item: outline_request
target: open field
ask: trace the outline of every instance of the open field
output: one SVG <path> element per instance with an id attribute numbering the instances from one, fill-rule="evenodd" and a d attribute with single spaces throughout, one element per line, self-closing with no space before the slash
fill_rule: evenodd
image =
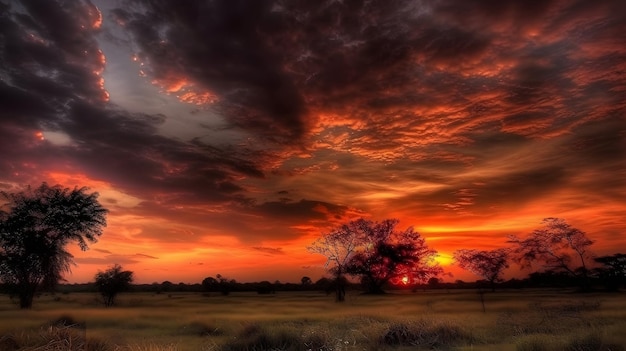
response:
<path id="1" fill-rule="evenodd" d="M 626 299 L 623 294 L 576 294 L 546 290 L 524 290 L 490 293 L 485 294 L 485 313 L 476 291 L 435 291 L 377 296 L 349 294 L 345 304 L 335 304 L 332 296 L 311 292 L 258 295 L 254 293 L 238 293 L 228 296 L 181 293 L 166 294 L 128 293 L 120 296 L 117 307 L 105 309 L 99 302 L 97 294 L 77 293 L 42 296 L 35 301 L 33 310 L 22 311 L 5 296 L 0 296 L 0 349 L 51 350 L 76 349 L 141 351 L 158 350 L 389 350 L 441 349 L 458 350 L 626 350 Z"/>

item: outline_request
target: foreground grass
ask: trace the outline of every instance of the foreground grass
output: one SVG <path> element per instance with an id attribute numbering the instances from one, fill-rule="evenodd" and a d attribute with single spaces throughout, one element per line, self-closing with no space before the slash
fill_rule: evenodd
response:
<path id="1" fill-rule="evenodd" d="M 194 350 L 228 351 L 249 350 L 455 350 L 547 350 L 626 350 L 626 300 L 622 294 L 588 294 L 582 295 L 542 290 L 486 293 L 486 312 L 482 311 L 478 294 L 474 291 L 441 291 L 379 296 L 349 295 L 346 304 L 335 304 L 331 296 L 315 293 L 282 293 L 266 296 L 251 293 L 209 297 L 190 293 L 164 295 L 131 293 L 121 296 L 118 306 L 106 309 L 100 305 L 95 294 L 73 294 L 42 297 L 35 301 L 33 310 L 21 311 L 5 296 L 0 296 L 0 350 L 99 350 L 103 351 Z"/>

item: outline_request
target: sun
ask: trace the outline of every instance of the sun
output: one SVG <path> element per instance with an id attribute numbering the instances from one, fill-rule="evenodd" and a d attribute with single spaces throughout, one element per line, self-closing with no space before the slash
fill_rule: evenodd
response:
<path id="1" fill-rule="evenodd" d="M 408 284 L 410 279 L 409 278 L 408 276 L 404 276 L 401 280 L 402 284 L 406 285 Z"/>

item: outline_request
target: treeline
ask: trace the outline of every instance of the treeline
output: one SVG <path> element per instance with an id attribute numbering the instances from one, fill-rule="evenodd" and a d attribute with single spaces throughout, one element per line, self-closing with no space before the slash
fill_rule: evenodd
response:
<path id="1" fill-rule="evenodd" d="M 215 286 L 211 287 L 198 283 L 175 283 L 168 281 L 145 284 L 132 284 L 128 292 L 135 292 L 161 294 L 179 293 L 183 292 L 200 293 L 210 296 L 224 295 L 240 292 L 263 294 L 273 294 L 277 292 L 318 292 L 328 294 L 334 293 L 335 282 L 331 279 L 325 277 L 307 284 L 287 282 L 283 283 L 278 281 L 272 283 L 268 281 L 252 282 L 238 282 L 234 280 L 229 280 L 226 286 Z M 579 281 L 575 278 L 567 274 L 548 271 L 549 272 L 534 272 L 522 279 L 513 278 L 495 284 L 497 289 L 528 289 L 537 288 L 578 289 Z M 453 282 L 445 282 L 433 277 L 427 283 L 410 285 L 400 284 L 389 284 L 384 287 L 388 291 L 409 291 L 418 293 L 429 290 L 483 289 L 491 289 L 491 282 L 484 280 L 469 281 L 457 280 Z M 85 292 L 94 293 L 99 291 L 95 283 L 60 284 L 56 291 L 60 293 L 66 293 Z M 617 291 L 614 280 L 599 275 L 591 277 L 591 284 L 594 291 Z M 345 281 L 346 290 L 361 292 L 366 291 L 360 282 Z M 622 280 L 620 288 L 626 288 Z"/>

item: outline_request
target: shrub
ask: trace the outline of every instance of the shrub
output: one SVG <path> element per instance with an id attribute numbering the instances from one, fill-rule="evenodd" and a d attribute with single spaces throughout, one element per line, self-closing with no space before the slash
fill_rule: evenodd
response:
<path id="1" fill-rule="evenodd" d="M 181 328 L 181 332 L 185 334 L 191 335 L 204 336 L 218 336 L 223 334 L 223 331 L 216 327 L 208 325 L 201 322 L 195 321 L 185 325 Z"/>
<path id="2" fill-rule="evenodd" d="M 49 322 L 47 326 L 51 327 L 64 328 L 68 328 L 85 329 L 86 324 L 84 323 L 86 322 L 80 322 L 74 319 L 72 316 L 68 315 L 61 315 L 61 316 L 54 320 Z"/>
<path id="3" fill-rule="evenodd" d="M 568 341 L 563 349 L 565 351 L 623 351 L 625 347 L 618 345 L 605 343 L 602 336 L 598 333 L 592 333 L 581 337 L 577 336 L 573 338 Z"/>
<path id="4" fill-rule="evenodd" d="M 463 340 L 470 339 L 462 331 L 460 327 L 448 323 L 430 324 L 422 321 L 413 324 L 405 323 L 395 323 L 390 325 L 383 333 L 380 339 L 382 344 L 394 346 L 425 346 L 431 348 L 437 348 L 445 346 L 451 346 L 457 344 Z"/>

